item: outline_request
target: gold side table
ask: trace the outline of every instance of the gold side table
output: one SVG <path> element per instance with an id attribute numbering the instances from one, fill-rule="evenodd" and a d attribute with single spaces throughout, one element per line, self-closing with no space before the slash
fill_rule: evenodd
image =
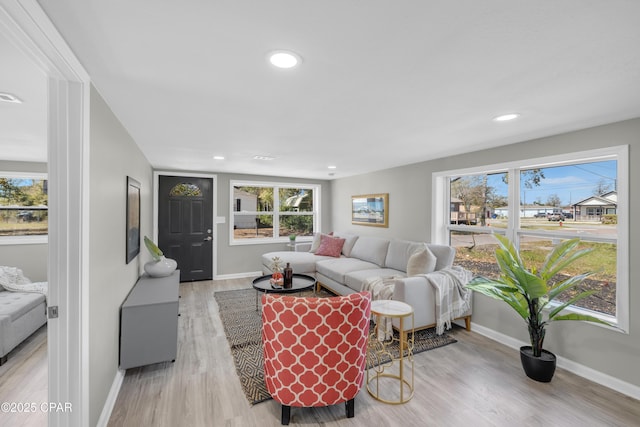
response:
<path id="1" fill-rule="evenodd" d="M 371 303 L 371 312 L 376 318 L 376 325 L 369 338 L 367 380 L 367 390 L 371 396 L 380 401 L 391 404 L 402 404 L 408 402 L 414 395 L 414 360 L 413 356 L 414 340 L 414 311 L 412 306 L 403 302 L 390 300 L 378 300 Z M 385 338 L 386 330 L 379 331 L 386 326 L 385 318 L 392 319 L 399 318 L 399 333 L 397 338 L 392 335 L 390 339 Z M 411 329 L 404 334 L 404 320 L 411 316 Z M 407 369 L 411 369 L 410 375 L 406 374 Z M 398 349 L 394 349 L 396 342 Z"/>

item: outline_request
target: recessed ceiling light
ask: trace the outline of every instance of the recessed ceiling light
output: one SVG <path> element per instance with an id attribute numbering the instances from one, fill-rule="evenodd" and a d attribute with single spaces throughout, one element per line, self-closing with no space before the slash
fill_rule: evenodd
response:
<path id="1" fill-rule="evenodd" d="M 223 156 L 215 155 L 217 156 L 213 156 L 213 159 L 216 160 L 223 160 L 226 158 Z"/>
<path id="2" fill-rule="evenodd" d="M 286 69 L 295 67 L 302 62 L 302 58 L 297 54 L 291 51 L 280 50 L 269 53 L 268 58 L 270 63 L 276 67 Z"/>
<path id="3" fill-rule="evenodd" d="M 264 161 L 274 160 L 275 158 L 276 157 L 265 155 L 257 155 L 253 157 L 253 159 L 258 160 L 266 160 Z"/>
<path id="4" fill-rule="evenodd" d="M 331 165 L 327 167 L 329 168 L 327 169 L 336 169 L 337 167 L 338 166 Z"/>
<path id="5" fill-rule="evenodd" d="M 22 103 L 22 100 L 17 97 L 14 95 L 7 93 L 0 92 L 0 101 L 12 103 Z"/>
<path id="6" fill-rule="evenodd" d="M 500 122 L 508 121 L 513 120 L 521 116 L 517 113 L 508 113 L 510 114 L 506 114 L 498 116 L 493 118 L 493 121 Z"/>

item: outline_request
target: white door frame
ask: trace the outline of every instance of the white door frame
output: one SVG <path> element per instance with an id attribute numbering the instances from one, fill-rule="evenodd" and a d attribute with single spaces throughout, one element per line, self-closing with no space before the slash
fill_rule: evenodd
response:
<path id="1" fill-rule="evenodd" d="M 48 401 L 54 403 L 70 403 L 73 410 L 61 412 L 48 411 L 48 426 L 53 427 L 63 426 L 78 427 L 89 425 L 88 285 L 89 211 L 89 110 L 90 78 L 37 2 L 33 0 L 0 0 L 0 30 L 34 61 L 48 78 L 48 152 L 49 202 L 48 274 L 49 289 L 48 304 L 59 306 L 59 317 L 48 321 Z"/>
<path id="2" fill-rule="evenodd" d="M 154 171 L 153 176 L 153 238 L 157 243 L 158 239 L 158 207 L 159 176 L 178 176 L 202 178 L 208 178 L 212 179 L 213 202 L 212 221 L 213 238 L 212 251 L 212 277 L 214 280 L 217 276 L 217 247 L 218 235 L 217 226 L 218 222 L 217 213 L 217 190 L 217 175 L 213 174 L 194 173 L 171 171 Z"/>

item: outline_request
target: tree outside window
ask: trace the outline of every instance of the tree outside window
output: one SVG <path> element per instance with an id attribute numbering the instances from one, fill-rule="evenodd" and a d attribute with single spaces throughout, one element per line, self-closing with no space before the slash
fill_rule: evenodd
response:
<path id="1" fill-rule="evenodd" d="M 272 184 L 257 182 L 242 182 L 236 181 L 231 184 L 233 214 L 233 232 L 231 238 L 231 242 L 257 242 L 261 243 L 276 240 L 287 241 L 289 236 L 312 237 L 315 230 L 316 218 L 316 212 L 319 208 L 318 203 L 319 185 L 296 185 Z"/>
<path id="2" fill-rule="evenodd" d="M 483 173 L 481 168 L 433 175 L 435 180 L 445 186 L 446 205 L 434 198 L 434 206 L 448 207 L 450 220 L 432 233 L 457 248 L 456 262 L 479 275 L 494 277 L 499 273 L 495 260 L 494 252 L 497 246 L 492 233 L 504 234 L 514 241 L 528 266 L 540 266 L 551 249 L 561 241 L 578 236 L 581 240 L 581 247 L 593 250 L 566 274 L 579 274 L 586 271 L 598 272 L 575 291 L 597 290 L 596 294 L 579 302 L 573 309 L 594 312 L 609 319 L 614 318 L 622 329 L 629 319 L 618 317 L 620 304 L 627 304 L 628 290 L 624 272 L 627 267 L 624 256 L 626 244 L 625 233 L 621 233 L 628 225 L 626 214 L 627 187 L 620 188 L 621 183 L 626 184 L 627 171 L 619 168 L 625 164 L 626 150 L 613 147 L 602 155 L 575 154 L 579 158 L 589 158 L 589 161 L 571 160 L 571 155 L 561 156 L 555 163 L 544 158 L 539 161 L 545 166 L 520 168 L 515 164 L 486 166 L 490 173 Z M 522 163 L 534 165 L 536 160 L 528 160 Z M 567 294 L 565 298 L 575 296 Z"/>
<path id="3" fill-rule="evenodd" d="M 48 209 L 47 180 L 35 177 L 14 177 L 0 174 L 0 236 L 31 236 L 48 234 Z"/>

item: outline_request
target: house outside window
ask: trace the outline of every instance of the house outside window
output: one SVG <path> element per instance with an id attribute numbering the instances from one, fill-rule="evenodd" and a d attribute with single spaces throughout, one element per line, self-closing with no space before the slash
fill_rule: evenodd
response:
<path id="1" fill-rule="evenodd" d="M 231 203 L 232 209 L 231 216 L 233 220 L 230 231 L 230 244 L 243 244 L 272 243 L 276 241 L 289 241 L 289 236 L 294 235 L 302 240 L 311 239 L 314 233 L 318 229 L 320 205 L 320 185 L 308 184 L 297 184 L 271 183 L 251 181 L 231 181 Z"/>
<path id="2" fill-rule="evenodd" d="M 45 174 L 31 173 L 0 172 L 0 244 L 33 243 L 43 243 L 47 241 L 48 229 L 48 185 Z"/>
<path id="3" fill-rule="evenodd" d="M 596 271 L 578 291 L 597 290 L 597 293 L 571 307 L 572 312 L 587 311 L 617 325 L 620 330 L 628 332 L 629 299 L 628 219 L 628 146 L 622 146 L 537 159 L 533 159 L 434 174 L 433 206 L 435 210 L 432 231 L 432 240 L 436 243 L 449 244 L 457 248 L 456 263 L 470 270 L 475 274 L 494 278 L 499 272 L 495 260 L 494 252 L 497 245 L 492 233 L 505 235 L 513 241 L 528 266 L 541 266 L 547 253 L 562 240 L 577 237 L 581 239 L 580 248 L 589 248 L 593 251 L 575 264 L 569 274 Z"/>

